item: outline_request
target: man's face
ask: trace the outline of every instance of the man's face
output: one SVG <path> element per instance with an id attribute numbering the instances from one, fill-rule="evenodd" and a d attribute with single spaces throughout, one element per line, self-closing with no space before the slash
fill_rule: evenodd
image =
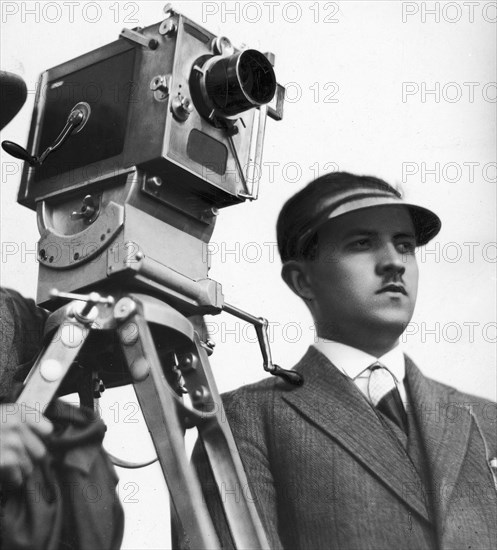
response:
<path id="1" fill-rule="evenodd" d="M 413 224 L 407 209 L 401 206 L 387 206 L 367 209 L 350 213 L 328 222 L 318 230 L 318 246 L 315 260 L 306 262 L 307 279 L 313 312 L 320 336 L 357 345 L 363 339 L 374 338 L 376 334 L 394 335 L 398 338 L 412 317 L 416 301 L 418 280 L 418 269 L 415 253 L 416 240 Z"/>

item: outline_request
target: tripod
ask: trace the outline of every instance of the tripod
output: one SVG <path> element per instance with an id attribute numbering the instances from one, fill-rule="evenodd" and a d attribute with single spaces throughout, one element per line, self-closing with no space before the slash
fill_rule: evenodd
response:
<path id="1" fill-rule="evenodd" d="M 174 513 L 178 521 L 180 548 L 219 548 L 219 543 L 212 522 L 203 500 L 199 483 L 188 461 L 184 448 L 183 435 L 186 428 L 197 427 L 217 483 L 229 487 L 243 488 L 240 499 L 229 499 L 224 503 L 227 520 L 237 548 L 269 548 L 262 526 L 256 512 L 242 465 L 229 426 L 224 422 L 222 406 L 209 364 L 207 351 L 192 323 L 175 309 L 154 297 L 131 293 L 103 299 L 97 292 L 86 296 L 58 295 L 59 298 L 79 297 L 56 313 L 58 329 L 37 360 L 18 399 L 23 406 L 43 411 L 50 402 L 91 333 L 97 330 L 117 334 L 128 370 L 154 444 L 160 464 L 170 492 Z M 188 406 L 167 381 L 179 375 L 181 379 L 181 389 L 190 396 L 192 407 Z M 159 352 L 157 348 L 157 339 L 165 338 L 168 344 Z"/>
<path id="2" fill-rule="evenodd" d="M 209 264 L 203 257 L 203 250 L 212 233 L 217 211 L 203 199 L 175 193 L 171 182 L 161 203 L 155 200 L 164 186 L 157 187 L 155 178 L 133 166 L 121 171 L 103 184 L 101 176 L 91 183 L 92 189 L 99 184 L 99 191 L 63 202 L 43 202 L 38 209 L 40 227 L 38 303 L 58 307 L 66 300 L 73 301 L 54 312 L 48 321 L 57 329 L 30 372 L 17 403 L 42 412 L 55 395 L 76 359 L 103 346 L 110 350 L 113 365 L 107 373 L 98 365 L 86 375 L 109 386 L 133 383 L 171 496 L 173 513 L 177 517 L 179 548 L 219 548 L 219 542 L 209 514 L 203 501 L 200 485 L 185 453 L 183 436 L 186 429 L 197 427 L 218 487 L 227 487 L 241 494 L 240 499 L 222 499 L 227 522 L 237 548 L 269 548 L 222 405 L 209 364 L 208 355 L 212 351 L 205 336 L 204 315 L 225 311 L 255 326 L 266 370 L 294 384 L 302 384 L 300 375 L 272 363 L 267 330 L 269 322 L 225 303 L 219 283 L 207 277 Z M 90 293 L 86 295 L 49 291 L 55 282 L 66 291 L 76 288 Z M 113 359 L 121 349 L 121 364 Z M 190 398 L 191 407 L 181 398 L 182 394 Z M 94 404 L 90 393 L 86 404 Z M 153 239 L 150 235 L 161 235 L 162 239 Z"/>

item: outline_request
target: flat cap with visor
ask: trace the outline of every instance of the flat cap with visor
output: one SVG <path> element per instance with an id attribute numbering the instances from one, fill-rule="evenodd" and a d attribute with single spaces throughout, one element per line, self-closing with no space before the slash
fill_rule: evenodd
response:
<path id="1" fill-rule="evenodd" d="M 304 256 L 317 230 L 327 222 L 353 212 L 379 207 L 390 206 L 401 206 L 407 209 L 412 219 L 415 231 L 417 247 L 426 244 L 437 235 L 441 227 L 441 221 L 437 215 L 429 209 L 404 201 L 399 192 L 382 180 L 372 179 L 382 184 L 376 188 L 366 185 L 355 184 L 346 189 L 342 189 L 338 191 L 331 186 L 321 185 L 307 191 L 317 180 L 291 198 L 283 208 L 278 221 L 278 247 L 283 261 Z M 359 182 L 363 178 L 344 173 L 344 176 L 356 177 L 355 182 Z M 288 207 L 292 200 L 292 205 Z"/>

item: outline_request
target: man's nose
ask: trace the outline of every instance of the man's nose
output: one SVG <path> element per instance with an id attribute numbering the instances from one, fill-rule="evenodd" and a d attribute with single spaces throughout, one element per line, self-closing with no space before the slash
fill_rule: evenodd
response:
<path id="1" fill-rule="evenodd" d="M 383 275 L 387 273 L 390 273 L 398 275 L 403 275 L 405 271 L 405 258 L 403 254 L 397 250 L 396 246 L 392 243 L 385 243 L 378 252 L 378 257 L 376 269 L 378 274 Z"/>

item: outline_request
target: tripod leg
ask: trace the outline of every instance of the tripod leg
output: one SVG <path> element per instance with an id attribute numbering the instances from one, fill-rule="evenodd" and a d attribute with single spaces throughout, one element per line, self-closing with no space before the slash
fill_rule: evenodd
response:
<path id="1" fill-rule="evenodd" d="M 227 520 L 236 548 L 242 549 L 249 548 L 269 549 L 269 544 L 260 519 L 256 510 L 253 497 L 250 493 L 250 487 L 230 428 L 227 422 L 222 420 L 226 418 L 222 406 L 222 402 L 216 387 L 206 352 L 200 343 L 199 338 L 195 335 L 196 352 L 202 366 L 202 371 L 206 388 L 211 401 L 218 405 L 215 409 L 215 414 L 197 425 L 216 483 L 218 487 L 225 487 L 228 493 L 236 494 L 237 498 L 221 498 Z"/>
<path id="2" fill-rule="evenodd" d="M 171 500 L 182 529 L 179 536 L 182 541 L 181 548 L 206 548 L 213 549 L 220 548 L 219 541 L 204 501 L 200 485 L 186 455 L 183 436 L 184 430 L 178 416 L 175 402 L 177 397 L 167 384 L 149 327 L 142 313 L 133 306 L 131 312 L 136 329 L 132 339 L 127 338 L 124 331 L 118 330 L 124 354 L 134 380 L 134 387 L 156 450 L 171 496 Z M 119 324 L 126 318 L 116 318 Z"/>
<path id="3" fill-rule="evenodd" d="M 90 332 L 89 326 L 91 319 L 86 323 L 76 316 L 67 313 L 58 329 L 54 334 L 51 341 L 38 358 L 27 379 L 24 387 L 16 402 L 21 403 L 27 407 L 43 412 L 55 395 L 59 387 L 81 349 Z"/>

